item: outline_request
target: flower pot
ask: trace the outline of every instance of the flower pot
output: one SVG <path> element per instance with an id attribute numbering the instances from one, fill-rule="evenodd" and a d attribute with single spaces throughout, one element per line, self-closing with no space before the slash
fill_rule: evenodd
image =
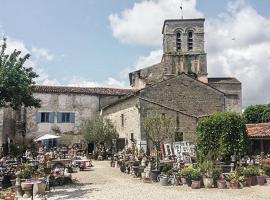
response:
<path id="1" fill-rule="evenodd" d="M 187 184 L 186 179 L 186 177 L 180 177 L 180 180 L 182 184 Z"/>
<path id="2" fill-rule="evenodd" d="M 213 184 L 213 178 L 208 178 L 204 177 L 203 179 L 203 183 L 205 188 L 212 188 Z"/>
<path id="3" fill-rule="evenodd" d="M 256 177 L 257 179 L 258 186 L 259 184 L 260 186 L 265 185 L 266 181 L 266 180 L 265 176 L 258 176 Z"/>
<path id="4" fill-rule="evenodd" d="M 257 185 L 257 180 L 256 176 L 252 176 L 251 179 L 251 185 L 253 186 Z"/>
<path id="5" fill-rule="evenodd" d="M 217 180 L 217 188 L 220 189 L 226 189 L 227 187 L 227 185 L 226 180 Z"/>
<path id="6" fill-rule="evenodd" d="M 252 178 L 251 177 L 247 177 L 246 180 L 246 186 L 248 187 L 252 185 Z"/>
<path id="7" fill-rule="evenodd" d="M 164 176 L 164 174 L 162 177 L 160 174 L 158 178 L 161 186 L 167 186 L 168 184 L 168 178 L 169 180 L 168 176 Z"/>
<path id="8" fill-rule="evenodd" d="M 194 189 L 200 189 L 201 185 L 201 181 L 198 181 L 192 180 L 191 188 Z"/>
<path id="9" fill-rule="evenodd" d="M 38 183 L 37 186 L 38 186 L 37 191 L 38 194 L 45 194 L 46 184 L 44 183 Z"/>
<path id="10" fill-rule="evenodd" d="M 230 185 L 232 189 L 239 189 L 239 182 L 237 181 L 232 181 L 234 182 L 230 182 Z"/>
<path id="11" fill-rule="evenodd" d="M 160 171 L 158 170 L 152 170 L 151 173 L 151 178 L 153 182 L 158 182 L 158 177 L 160 173 Z"/>
<path id="12" fill-rule="evenodd" d="M 22 190 L 31 190 L 32 188 L 32 184 L 27 182 L 22 182 L 21 185 Z"/>

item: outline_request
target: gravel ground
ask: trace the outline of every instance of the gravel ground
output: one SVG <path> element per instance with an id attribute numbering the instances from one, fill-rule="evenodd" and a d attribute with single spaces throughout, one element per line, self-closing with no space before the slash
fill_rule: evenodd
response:
<path id="1" fill-rule="evenodd" d="M 77 182 L 71 185 L 63 187 L 58 187 L 52 190 L 48 195 L 48 199 L 56 200 L 69 199 L 79 199 L 112 200 L 150 200 L 154 199 L 163 200 L 179 199 L 192 200 L 262 200 L 270 200 L 270 184 L 265 186 L 255 186 L 247 188 L 235 190 L 231 189 L 226 189 L 222 190 L 213 188 L 214 189 L 204 189 L 194 190 L 185 186 L 161 186 L 157 183 L 143 183 L 140 179 L 131 177 L 132 176 L 120 172 L 119 168 L 113 168 L 109 167 L 109 162 L 105 161 L 100 161 L 98 162 L 93 162 L 94 166 L 90 171 L 84 171 L 72 174 Z"/>

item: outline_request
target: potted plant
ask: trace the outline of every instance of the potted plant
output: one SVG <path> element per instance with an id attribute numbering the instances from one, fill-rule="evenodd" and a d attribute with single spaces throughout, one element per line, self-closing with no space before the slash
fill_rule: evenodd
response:
<path id="1" fill-rule="evenodd" d="M 249 167 L 251 179 L 251 184 L 252 186 L 257 185 L 257 176 L 259 176 L 260 175 L 259 168 L 255 166 L 250 166 L 252 167 Z"/>
<path id="2" fill-rule="evenodd" d="M 230 187 L 233 189 L 239 189 L 239 181 L 237 176 L 236 173 L 231 174 L 229 175 Z"/>
<path id="3" fill-rule="evenodd" d="M 172 166 L 168 164 L 165 164 L 162 169 L 162 172 L 159 176 L 159 181 L 162 186 L 164 186 L 168 185 L 169 178 L 172 173 Z"/>
<path id="4" fill-rule="evenodd" d="M 265 170 L 259 169 L 259 173 L 256 177 L 257 179 L 257 184 L 261 186 L 264 185 L 265 185 L 266 181 L 266 179 L 264 171 Z"/>
<path id="5" fill-rule="evenodd" d="M 181 170 L 180 174 L 181 180 L 182 183 L 185 184 L 186 184 L 190 187 L 192 183 L 191 178 L 191 174 L 194 169 L 195 168 L 193 168 L 190 166 L 187 167 Z"/>
<path id="6" fill-rule="evenodd" d="M 194 169 L 191 174 L 192 183 L 191 188 L 194 189 L 200 189 L 201 185 L 201 180 L 202 176 L 201 172 L 197 169 Z"/>
<path id="7" fill-rule="evenodd" d="M 248 187 L 252 185 L 252 175 L 251 168 L 244 168 L 243 172 L 243 176 L 245 177 L 246 186 L 248 186 Z"/>
<path id="8" fill-rule="evenodd" d="M 213 175 L 213 162 L 210 160 L 206 160 L 204 161 L 200 164 L 200 168 L 203 174 L 203 183 L 205 188 L 210 188 L 212 187 L 214 182 Z"/>

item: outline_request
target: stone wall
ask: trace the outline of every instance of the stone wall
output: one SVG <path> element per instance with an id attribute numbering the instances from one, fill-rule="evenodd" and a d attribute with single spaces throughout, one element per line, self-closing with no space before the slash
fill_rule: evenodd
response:
<path id="1" fill-rule="evenodd" d="M 145 119 L 146 118 L 153 113 L 157 113 L 161 115 L 163 114 L 164 115 L 172 120 L 174 129 L 180 133 L 183 133 L 183 140 L 193 142 L 195 142 L 195 134 L 197 122 L 197 118 L 190 116 L 184 114 L 175 110 L 169 109 L 161 105 L 158 105 L 154 103 L 150 102 L 146 100 L 140 99 L 141 122 L 142 124 L 141 123 L 142 130 L 141 128 L 142 135 L 142 139 L 146 141 L 146 134 L 144 129 L 143 128 L 143 123 Z M 178 118 L 179 123 L 178 125 L 177 119 Z"/>
<path id="2" fill-rule="evenodd" d="M 224 84 L 219 83 L 217 84 L 211 83 L 211 86 L 225 93 L 226 98 L 225 99 L 225 110 L 228 111 L 241 113 L 242 111 L 242 91 L 241 84 L 240 82 L 238 83 L 222 83 Z"/>
<path id="3" fill-rule="evenodd" d="M 138 108 L 138 98 L 134 96 L 129 98 L 124 101 L 118 103 L 109 107 L 105 108 L 102 112 L 103 116 L 106 118 L 111 120 L 111 121 L 114 125 L 119 135 L 119 138 L 124 138 L 128 139 L 128 143 L 130 144 L 131 134 L 133 134 L 133 137 L 137 142 L 142 140 L 141 139 L 140 114 Z"/>
<path id="4" fill-rule="evenodd" d="M 78 133 L 80 126 L 82 122 L 89 119 L 89 120 L 94 118 L 98 112 L 99 108 L 99 97 L 95 96 L 79 94 L 63 94 L 51 93 L 53 94 L 45 93 L 36 93 L 33 95 L 37 98 L 41 99 L 41 107 L 37 109 L 38 108 L 27 108 L 27 122 L 26 126 L 27 132 L 27 139 L 35 138 L 41 135 L 48 133 L 55 133 L 54 129 L 55 130 L 59 130 L 61 134 L 62 133 L 72 132 L 76 135 Z M 36 112 L 54 112 L 54 123 L 36 123 Z M 75 123 L 57 123 L 57 112 L 75 112 Z"/>
<path id="5" fill-rule="evenodd" d="M 224 111 L 224 94 L 217 90 L 201 82 L 191 78 L 184 74 L 178 76 L 146 88 L 141 91 L 140 96 L 141 97 L 176 110 L 178 110 L 188 114 L 196 116 L 207 115 L 213 114 L 215 112 L 219 112 Z"/>

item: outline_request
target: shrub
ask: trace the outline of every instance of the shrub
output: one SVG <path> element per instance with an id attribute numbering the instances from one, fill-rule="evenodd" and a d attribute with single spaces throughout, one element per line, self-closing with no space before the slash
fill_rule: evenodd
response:
<path id="1" fill-rule="evenodd" d="M 189 167 L 187 167 L 181 170 L 180 175 L 182 177 L 187 177 L 191 176 L 192 172 L 193 172 L 194 168 L 193 169 L 190 165 Z"/>
<path id="2" fill-rule="evenodd" d="M 262 166 L 262 170 L 263 169 L 265 174 L 270 177 L 270 164 L 265 164 Z"/>
<path id="3" fill-rule="evenodd" d="M 218 180 L 220 177 L 222 173 L 222 169 L 221 168 L 217 168 L 217 167 L 213 169 L 213 178 L 214 180 Z"/>
<path id="4" fill-rule="evenodd" d="M 162 169 L 162 172 L 166 174 L 172 169 L 172 166 L 168 164 L 165 164 Z"/>
<path id="5" fill-rule="evenodd" d="M 202 173 L 197 169 L 193 169 L 193 170 L 191 174 L 191 179 L 196 181 L 200 181 L 202 177 Z"/>

